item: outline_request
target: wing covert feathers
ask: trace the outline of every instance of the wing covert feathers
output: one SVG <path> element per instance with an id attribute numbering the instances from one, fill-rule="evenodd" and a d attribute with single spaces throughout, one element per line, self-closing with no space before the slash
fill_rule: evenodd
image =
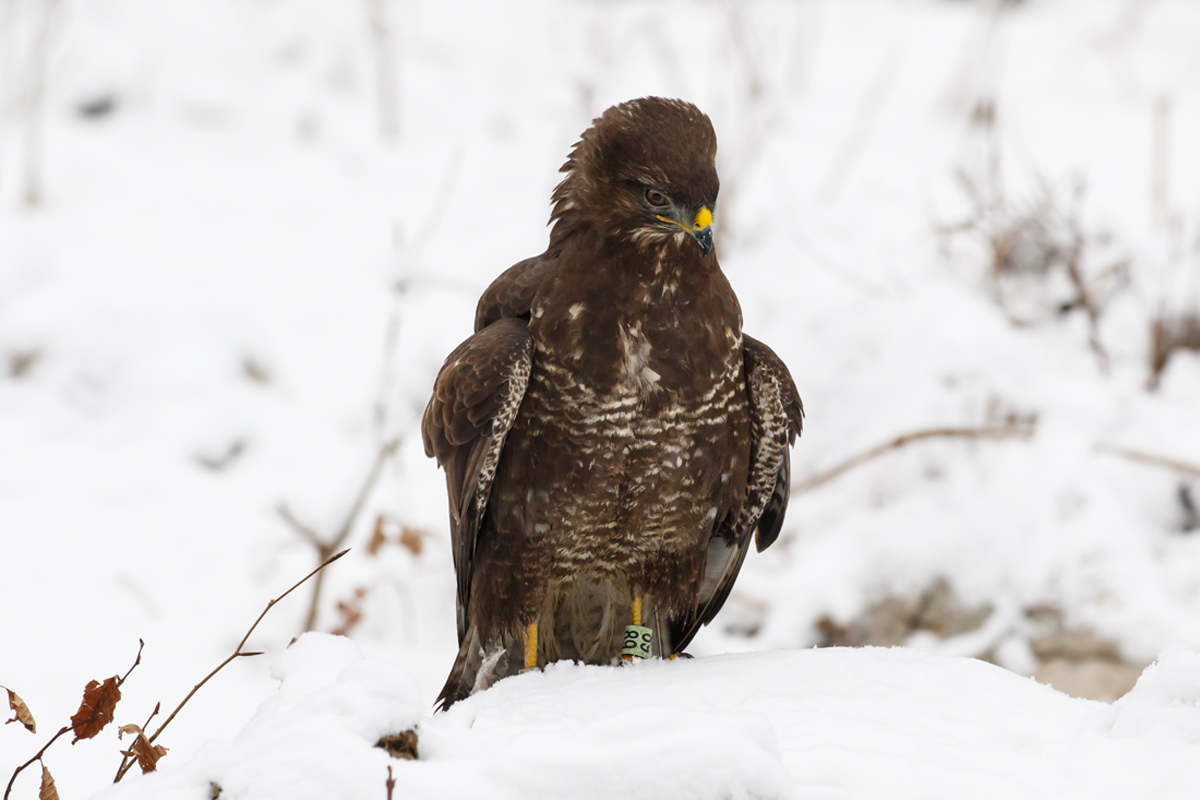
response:
<path id="1" fill-rule="evenodd" d="M 476 308 L 475 331 L 480 331 L 501 318 L 520 317 L 528 319 L 533 300 L 542 283 L 551 263 L 544 254 L 520 262 L 509 268 L 494 280 L 481 297 Z"/>
<path id="2" fill-rule="evenodd" d="M 742 520 L 747 527 L 738 529 L 741 536 L 748 536 L 748 528 L 756 527 L 755 537 L 757 551 L 765 550 L 778 537 L 788 502 L 790 470 L 789 447 L 802 432 L 803 406 L 788 368 L 769 347 L 752 337 L 744 336 L 744 357 L 751 421 L 752 457 L 748 502 L 743 512 L 750 518 Z"/>
<path id="3" fill-rule="evenodd" d="M 435 381 L 433 394 L 423 416 L 422 431 L 426 454 L 435 458 L 445 471 L 450 507 L 452 547 L 458 585 L 460 643 L 466 631 L 465 611 L 469 601 L 472 559 L 475 543 L 505 438 L 516 418 L 528 383 L 531 365 L 531 339 L 524 319 L 503 317 L 468 338 L 447 357 Z"/>

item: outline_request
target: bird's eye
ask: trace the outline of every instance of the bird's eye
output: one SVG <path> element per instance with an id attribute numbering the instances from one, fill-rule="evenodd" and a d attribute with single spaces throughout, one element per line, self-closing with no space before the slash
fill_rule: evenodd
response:
<path id="1" fill-rule="evenodd" d="M 663 207 L 669 204 L 668 198 L 661 192 L 655 189 L 651 188 L 646 190 L 645 196 L 648 203 L 653 206 L 658 207 Z"/>

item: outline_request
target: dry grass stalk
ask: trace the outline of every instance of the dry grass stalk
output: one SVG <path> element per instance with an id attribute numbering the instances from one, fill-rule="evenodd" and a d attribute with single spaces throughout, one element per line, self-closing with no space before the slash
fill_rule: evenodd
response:
<path id="1" fill-rule="evenodd" d="M 402 440 L 398 437 L 381 446 L 351 509 L 341 527 L 331 540 L 324 539 L 310 527 L 301 522 L 283 501 L 278 504 L 277 513 L 293 530 L 316 549 L 319 559 L 326 563 L 332 554 L 340 549 L 353 531 L 375 486 L 382 474 L 384 466 L 393 457 Z M 315 628 L 323 585 L 323 573 L 318 569 L 304 629 L 309 632 Z"/>
<path id="2" fill-rule="evenodd" d="M 996 187 L 982 187 L 963 173 L 958 174 L 959 184 L 973 207 L 968 217 L 959 223 L 942 227 L 939 231 L 945 238 L 968 236 L 980 242 L 988 254 L 990 282 L 994 298 L 1014 325 L 1025 326 L 1082 309 L 1088 318 L 1089 344 L 1102 370 L 1107 371 L 1110 359 L 1100 337 L 1099 329 L 1105 306 L 1128 282 L 1128 260 L 1111 256 L 1103 267 L 1091 267 L 1099 258 L 1093 254 L 1111 244 L 1111 237 L 1104 231 L 1087 232 L 1081 223 L 1084 186 L 1080 180 L 1073 189 L 1071 203 L 1064 205 L 1044 181 L 1039 192 L 1030 200 L 1012 201 Z M 1067 294 L 1055 297 L 1055 280 L 1067 287 Z M 1023 290 L 1027 297 L 1018 297 Z"/>
<path id="3" fill-rule="evenodd" d="M 1172 355 L 1178 350 L 1187 350 L 1200 353 L 1200 313 L 1193 313 L 1170 317 L 1161 313 L 1152 320 L 1151 331 L 1150 376 L 1148 382 L 1148 388 L 1153 391 L 1158 389 L 1162 375 Z"/>

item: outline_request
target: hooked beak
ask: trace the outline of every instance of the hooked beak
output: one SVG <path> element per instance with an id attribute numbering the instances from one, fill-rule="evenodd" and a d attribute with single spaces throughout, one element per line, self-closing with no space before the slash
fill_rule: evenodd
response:
<path id="1" fill-rule="evenodd" d="M 713 237 L 712 228 L 713 216 L 711 210 L 706 206 L 702 206 L 690 223 L 684 223 L 672 217 L 660 215 L 657 217 L 662 221 L 674 223 L 692 235 L 701 246 L 704 255 L 708 255 L 711 251 L 713 246 Z"/>

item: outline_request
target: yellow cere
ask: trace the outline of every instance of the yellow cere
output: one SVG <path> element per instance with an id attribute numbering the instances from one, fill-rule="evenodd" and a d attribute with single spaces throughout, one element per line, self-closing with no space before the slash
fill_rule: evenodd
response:
<path id="1" fill-rule="evenodd" d="M 659 220 L 672 223 L 678 225 L 686 231 L 698 231 L 711 226 L 713 218 L 711 210 L 706 207 L 702 207 L 700 211 L 696 214 L 690 227 L 671 218 L 663 215 L 656 215 Z"/>

